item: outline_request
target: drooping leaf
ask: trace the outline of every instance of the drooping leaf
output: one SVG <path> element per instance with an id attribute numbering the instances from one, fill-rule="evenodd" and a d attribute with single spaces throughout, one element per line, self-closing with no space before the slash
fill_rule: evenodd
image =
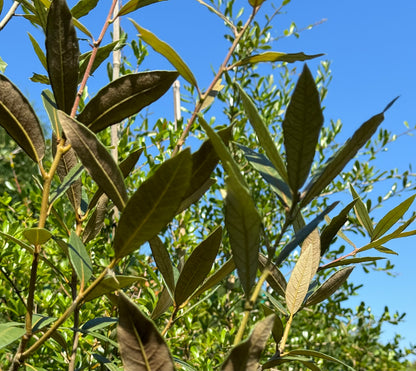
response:
<path id="1" fill-rule="evenodd" d="M 120 170 L 110 154 L 97 138 L 94 133 L 71 117 L 61 111 L 58 111 L 59 120 L 66 135 L 85 168 L 87 169 L 93 179 L 104 191 L 112 200 L 119 209 L 123 210 L 128 197 L 123 178 Z"/>
<path id="2" fill-rule="evenodd" d="M 232 349 L 229 355 L 222 366 L 221 370 L 224 371 L 258 371 L 258 361 L 270 335 L 270 332 L 274 323 L 274 315 L 271 315 L 258 322 L 257 322 L 249 338 Z"/>
<path id="3" fill-rule="evenodd" d="M 324 121 L 321 108 L 319 94 L 314 79 L 306 63 L 299 78 L 286 111 L 285 117 L 282 125 L 287 164 L 288 180 L 293 194 L 296 195 L 308 177 L 314 157 L 320 131 Z"/>
<path id="4" fill-rule="evenodd" d="M 312 59 L 325 55 L 321 54 L 307 55 L 302 52 L 296 53 L 271 52 L 270 52 L 267 52 L 259 54 L 250 56 L 243 59 L 235 64 L 235 66 L 238 66 L 263 62 L 282 62 L 293 63 L 299 61 L 303 61 Z"/>
<path id="5" fill-rule="evenodd" d="M 239 89 L 243 102 L 244 109 L 253 128 L 256 133 L 258 139 L 261 146 L 264 150 L 267 156 L 272 163 L 274 167 L 278 172 L 283 180 L 286 182 L 288 178 L 286 167 L 273 139 L 270 134 L 266 125 L 262 119 L 254 103 L 253 102 L 241 87 L 242 86 L 236 85 Z"/>
<path id="6" fill-rule="evenodd" d="M 175 306 L 178 307 L 185 302 L 202 283 L 205 280 L 209 273 L 218 251 L 222 237 L 222 227 L 217 227 L 212 233 L 195 248 L 185 263 L 177 281 L 174 293 Z"/>
<path id="7" fill-rule="evenodd" d="M 377 239 L 384 235 L 394 224 L 400 220 L 412 204 L 416 196 L 416 195 L 413 195 L 407 199 L 391 210 L 378 222 L 374 229 L 372 237 L 372 241 Z"/>
<path id="8" fill-rule="evenodd" d="M 143 284 L 147 281 L 142 277 L 131 276 L 117 275 L 108 275 L 92 290 L 88 293 L 84 299 L 84 301 L 90 301 L 96 298 L 100 297 L 105 294 L 110 293 L 123 288 L 132 286 L 134 284 L 138 283 Z"/>
<path id="9" fill-rule="evenodd" d="M 86 35 L 92 40 L 94 39 L 94 38 L 90 31 L 77 19 L 73 17 L 72 19 L 73 23 L 73 25 Z"/>
<path id="10" fill-rule="evenodd" d="M 43 67 L 47 70 L 47 65 L 46 56 L 34 37 L 29 33 L 28 34 L 29 37 L 35 52 L 37 56 Z"/>
<path id="11" fill-rule="evenodd" d="M 122 76 L 118 79 L 111 82 L 97 93 L 87 104 L 77 118 L 77 119 L 96 133 L 137 113 L 142 109 L 158 99 L 167 91 L 178 76 L 177 72 L 173 71 L 150 71 Z"/>
<path id="12" fill-rule="evenodd" d="M 23 234 L 26 239 L 32 244 L 36 246 L 37 245 L 42 245 L 48 241 L 52 236 L 51 232 L 43 228 L 28 228 L 23 231 Z"/>
<path id="13" fill-rule="evenodd" d="M 40 162 L 44 156 L 45 150 L 45 142 L 40 123 L 33 109 L 28 101 L 12 82 L 7 79 L 4 75 L 0 74 L 0 124 L 16 142 L 28 155 L 36 163 Z"/>
<path id="14" fill-rule="evenodd" d="M 82 284 L 86 284 L 91 277 L 93 270 L 91 261 L 88 253 L 84 245 L 79 237 L 73 230 L 71 232 L 68 243 L 68 252 L 71 263 L 76 273 Z"/>
<path id="15" fill-rule="evenodd" d="M 343 266 L 348 265 L 360 263 L 373 262 L 378 260 L 385 259 L 386 258 L 380 257 L 362 257 L 360 258 L 353 258 L 345 259 L 331 263 L 328 264 L 322 267 L 323 269 L 327 269 L 339 266 Z"/>
<path id="16" fill-rule="evenodd" d="M 353 197 L 353 198 L 357 200 L 355 206 L 354 205 L 354 210 L 358 220 L 360 223 L 366 230 L 370 236 L 370 238 L 373 234 L 374 226 L 373 228 L 373 223 L 369 215 L 369 213 L 366 206 L 352 185 L 351 183 L 350 185 L 350 191 Z"/>
<path id="17" fill-rule="evenodd" d="M 285 355 L 281 357 L 279 356 L 275 356 L 271 358 L 266 362 L 262 365 L 262 369 L 265 370 L 270 368 L 276 366 L 286 363 L 296 362 L 300 362 L 305 365 L 309 364 L 314 361 L 309 358 L 300 356 L 289 355 Z"/>
<path id="18" fill-rule="evenodd" d="M 0 324 L 0 349 L 1 349 L 19 339 L 24 335 L 26 331 L 24 328 L 20 327 L 9 326 L 8 324 Z"/>
<path id="19" fill-rule="evenodd" d="M 308 291 L 310 282 L 316 271 L 319 264 L 320 256 L 320 245 L 309 244 L 309 246 L 303 250 L 292 272 L 288 282 L 285 295 L 287 307 L 292 316 L 299 310 Z"/>
<path id="20" fill-rule="evenodd" d="M 342 269 L 336 272 L 330 277 L 313 293 L 309 297 L 306 301 L 304 305 L 309 306 L 317 304 L 323 301 L 331 296 L 348 278 L 355 266 L 350 266 Z"/>
<path id="21" fill-rule="evenodd" d="M 98 0 L 79 0 L 71 10 L 71 13 L 74 18 L 80 18 L 87 15 L 87 14 L 97 6 L 98 2 Z"/>
<path id="22" fill-rule="evenodd" d="M 158 236 L 155 236 L 149 240 L 149 244 L 151 248 L 153 257 L 155 261 L 156 265 L 158 269 L 162 275 L 167 286 L 172 294 L 172 296 L 175 289 L 175 281 L 171 258 L 168 252 L 166 247 Z"/>
<path id="23" fill-rule="evenodd" d="M 305 349 L 305 350 L 301 349 L 298 349 L 287 352 L 287 356 L 308 356 L 315 357 L 333 362 L 337 363 L 350 370 L 355 371 L 354 368 L 335 358 L 331 356 L 324 354 L 324 353 L 313 350 L 309 350 Z"/>
<path id="24" fill-rule="evenodd" d="M 152 321 L 144 316 L 136 305 L 128 299 L 124 293 L 119 292 L 119 320 L 117 328 L 117 335 L 121 357 L 125 371 L 174 371 L 174 366 L 172 357 L 166 344 L 162 336 L 160 335 Z"/>
<path id="25" fill-rule="evenodd" d="M 397 255 L 398 255 L 398 253 L 394 251 L 383 246 L 379 246 L 381 247 L 376 247 L 375 249 L 380 252 L 388 254 Z"/>
<path id="26" fill-rule="evenodd" d="M 150 239 L 164 228 L 170 221 L 176 213 L 185 192 L 189 184 L 190 180 L 192 164 L 192 159 L 189 150 L 184 150 L 174 157 L 166 161 L 157 169 L 153 175 L 140 185 L 127 204 L 125 209 L 122 214 L 115 234 L 114 247 L 117 258 L 121 258 L 138 249 L 142 244 Z"/>
<path id="27" fill-rule="evenodd" d="M 384 119 L 384 113 L 394 102 L 397 98 L 390 102 L 384 111 L 374 116 L 360 126 L 341 148 L 326 162 L 322 168 L 313 178 L 309 183 L 302 195 L 301 206 L 305 206 L 314 198 L 319 195 L 332 180 L 342 171 L 345 166 L 357 153 L 360 148 L 370 139 Z"/>
<path id="28" fill-rule="evenodd" d="M 268 264 L 268 268 L 270 271 L 270 273 L 266 279 L 269 284 L 273 290 L 282 296 L 285 296 L 286 286 L 287 288 L 287 283 L 285 278 L 283 274 L 273 263 L 269 262 Z M 266 266 L 267 262 L 267 257 L 262 254 L 259 254 L 259 262 L 263 270 Z"/>
<path id="29" fill-rule="evenodd" d="M 120 16 L 128 14 L 138 9 L 158 2 L 165 1 L 167 0 L 130 0 L 125 4 L 123 5 L 118 14 L 118 16 Z"/>
<path id="30" fill-rule="evenodd" d="M 166 43 L 159 39 L 152 33 L 148 30 L 139 26 L 134 20 L 130 19 L 130 20 L 136 28 L 139 33 L 142 40 L 153 48 L 157 52 L 164 56 L 177 70 L 181 76 L 193 86 L 198 87 L 197 82 L 193 74 L 189 68 L 175 50 L 170 46 Z"/>
<path id="31" fill-rule="evenodd" d="M 49 78 L 58 108 L 70 115 L 74 103 L 77 92 L 79 47 L 76 32 L 72 20 L 72 16 L 65 0 L 54 0 L 51 4 L 48 14 L 46 30 L 46 54 Z"/>

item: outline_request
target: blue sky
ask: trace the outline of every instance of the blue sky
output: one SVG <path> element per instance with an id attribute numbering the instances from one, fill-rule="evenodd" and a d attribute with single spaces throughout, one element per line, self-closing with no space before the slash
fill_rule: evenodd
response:
<path id="1" fill-rule="evenodd" d="M 384 0 L 349 1 L 317 0 L 293 0 L 285 9 L 285 14 L 275 18 L 273 36 L 278 36 L 294 21 L 300 29 L 325 19 L 322 24 L 302 33 L 300 38 L 291 37 L 280 40 L 273 45 L 273 50 L 285 52 L 325 53 L 324 59 L 330 60 L 333 77 L 325 104 L 325 120 L 340 119 L 344 122 L 343 130 L 345 137 L 350 136 L 360 124 L 383 109 L 388 102 L 400 94 L 400 98 L 387 113 L 383 126 L 397 135 L 405 130 L 403 122 L 407 120 L 412 128 L 416 123 L 416 72 L 416 30 L 414 24 L 416 13 L 416 0 L 402 0 L 395 2 Z M 217 68 L 222 61 L 228 45 L 224 39 L 222 22 L 194 0 L 170 0 L 146 8 L 129 16 L 142 26 L 149 29 L 176 49 L 194 73 L 202 89 L 208 85 L 212 78 L 211 68 Z M 354 284 L 364 283 L 364 288 L 349 302 L 353 307 L 363 300 L 379 315 L 387 304 L 391 311 L 407 312 L 406 320 L 402 325 L 386 327 L 385 339 L 390 339 L 394 332 L 402 333 L 408 342 L 416 343 L 416 318 L 414 284 L 416 277 L 414 266 L 416 259 L 416 237 L 391 243 L 386 246 L 397 251 L 400 255 L 391 257 L 396 277 L 390 277 L 380 271 L 365 275 L 358 266 L 351 276 Z M 39 94 L 45 87 L 28 81 L 33 72 L 43 73 L 41 66 L 35 59 L 27 36 L 28 24 L 22 19 L 15 18 L 0 34 L 0 57 L 8 63 L 6 74 L 28 96 L 38 109 L 43 109 Z M 389 146 L 387 153 L 380 153 L 379 165 L 387 169 L 395 167 L 406 171 L 409 163 L 416 162 L 415 138 L 406 136 Z M 93 35 L 97 36 L 102 25 L 104 9 L 84 20 Z M 145 67 L 156 69 L 171 68 L 167 62 L 157 56 L 150 60 L 153 64 Z M 126 18 L 121 21 L 131 38 L 136 33 Z M 94 91 L 95 81 L 102 85 L 97 73 L 91 80 L 90 90 Z M 247 1 L 236 0 L 236 3 L 246 7 L 248 15 L 249 8 Z M 165 106 L 171 107 L 171 96 L 167 95 Z M 389 209 L 403 200 L 397 199 L 388 205 Z M 32 29 L 34 35 L 43 44 L 40 34 Z M 310 62 L 312 73 L 317 62 Z M 5 9 L 12 1 L 5 0 Z M 173 114 L 169 110 L 162 115 Z"/>

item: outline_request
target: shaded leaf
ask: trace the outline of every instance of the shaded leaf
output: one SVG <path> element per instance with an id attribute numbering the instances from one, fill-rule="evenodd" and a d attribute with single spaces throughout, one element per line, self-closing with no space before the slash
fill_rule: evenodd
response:
<path id="1" fill-rule="evenodd" d="M 50 193 L 50 204 L 52 204 L 68 190 L 74 183 L 78 181 L 80 177 L 84 170 L 83 165 L 79 163 L 70 170 L 62 181 L 62 182 L 58 187 L 58 188 Z M 78 208 L 75 210 L 78 211 Z"/>
<path id="2" fill-rule="evenodd" d="M 301 206 L 305 206 L 314 198 L 319 195 L 332 180 L 342 171 L 345 166 L 357 153 L 360 148 L 370 139 L 384 119 L 384 112 L 377 114 L 361 125 L 359 129 L 354 132 L 353 136 L 348 139 L 342 147 L 338 149 L 336 153 L 326 162 L 322 168 L 313 178 L 307 186 L 303 194 L 301 202 Z M 394 101 L 394 100 L 385 108 L 387 109 Z"/>
<path id="3" fill-rule="evenodd" d="M 354 371 L 354 368 L 337 359 L 333 357 L 317 351 L 313 350 L 309 350 L 297 349 L 298 350 L 294 350 L 287 352 L 287 355 L 290 356 L 294 355 L 295 356 L 308 356 L 315 357 L 333 362 L 334 362 L 343 366 L 350 370 Z"/>
<path id="4" fill-rule="evenodd" d="M 175 281 L 173 268 L 171 259 L 166 247 L 158 236 L 155 236 L 149 240 L 149 244 L 151 248 L 153 257 L 155 261 L 156 265 L 158 269 L 162 275 L 167 286 L 173 295 L 175 288 Z"/>
<path id="5" fill-rule="evenodd" d="M 151 319 L 156 319 L 160 317 L 161 315 L 167 311 L 169 307 L 173 304 L 173 300 L 171 295 L 166 287 L 164 287 L 158 298 L 158 300 L 154 309 L 151 315 Z"/>
<path id="6" fill-rule="evenodd" d="M 95 238 L 100 232 L 104 224 L 105 218 L 107 214 L 107 207 L 109 199 L 106 194 L 101 194 L 96 203 L 96 206 L 84 229 L 82 236 L 83 243 L 85 244 Z"/>
<path id="7" fill-rule="evenodd" d="M 263 370 L 279 365 L 286 363 L 293 362 L 300 362 L 303 364 L 312 362 L 313 361 L 309 358 L 299 356 L 286 355 L 282 357 L 278 356 L 273 357 L 266 362 L 262 365 L 262 370 Z"/>
<path id="8" fill-rule="evenodd" d="M 75 29 L 73 25 L 71 13 L 67 5 L 65 0 L 54 0 L 50 6 L 48 14 L 46 30 L 46 39 L 45 43 L 46 47 L 47 68 L 51 85 L 58 108 L 70 115 L 77 93 L 79 46 Z"/>
<path id="9" fill-rule="evenodd" d="M 36 163 L 40 162 L 44 156 L 45 150 L 45 142 L 40 123 L 33 109 L 28 101 L 12 82 L 7 79 L 4 75 L 0 74 L 0 124 L 15 141 L 28 155 Z"/>
<path id="10" fill-rule="evenodd" d="M 118 367 L 108 359 L 105 357 L 97 353 L 93 353 L 92 355 L 100 364 L 105 366 L 107 370 L 112 371 L 123 371 L 123 369 Z"/>
<path id="11" fill-rule="evenodd" d="M 117 207 L 122 211 L 128 198 L 126 189 L 122 175 L 119 168 L 106 148 L 99 142 L 94 133 L 71 117 L 65 114 L 61 111 L 57 111 L 63 129 L 71 144 L 84 166 L 88 171 L 93 179 L 104 191 L 112 200 Z"/>
<path id="12" fill-rule="evenodd" d="M 298 191 L 304 184 L 309 174 L 314 157 L 320 131 L 324 121 L 318 92 L 315 81 L 306 63 L 295 87 L 282 124 L 284 141 L 286 152 L 288 179 L 293 195 L 296 197 Z"/>
<path id="13" fill-rule="evenodd" d="M 179 214 L 188 208 L 193 204 L 200 200 L 200 199 L 211 187 L 213 185 L 216 183 L 216 179 L 207 179 L 205 183 L 201 185 L 202 186 L 198 189 L 192 194 L 186 195 L 186 196 L 182 201 L 177 212 L 177 214 Z"/>
<path id="14" fill-rule="evenodd" d="M 177 72 L 173 71 L 152 71 L 126 75 L 111 82 L 99 91 L 86 105 L 82 111 L 78 116 L 77 119 L 96 133 L 137 113 L 142 109 L 158 99 L 167 91 L 178 76 Z"/>
<path id="15" fill-rule="evenodd" d="M 48 115 L 51 125 L 53 132 L 55 135 L 53 138 L 53 142 L 54 143 L 56 148 L 56 139 L 59 134 L 59 138 L 61 138 L 62 133 L 62 129 L 59 121 L 57 111 L 58 109 L 55 102 L 53 94 L 50 90 L 44 90 L 41 95 L 44 107 Z"/>
<path id="16" fill-rule="evenodd" d="M 79 236 L 72 230 L 68 242 L 68 254 L 72 265 L 76 273 L 82 284 L 86 284 L 89 280 L 91 278 L 93 270 L 91 261 L 87 251 Z"/>
<path id="17" fill-rule="evenodd" d="M 122 214 L 115 234 L 114 247 L 117 258 L 121 258 L 138 249 L 142 244 L 150 239 L 163 229 L 170 221 L 176 213 L 185 192 L 189 184 L 191 174 L 192 160 L 189 150 L 184 150 L 174 157 L 166 161 L 157 169 L 153 175 L 140 185 L 127 204 L 125 209 Z"/>
<path id="18" fill-rule="evenodd" d="M 336 272 L 330 277 L 313 293 L 309 297 L 305 302 L 304 306 L 309 306 L 317 304 L 323 301 L 331 296 L 347 280 L 352 271 L 356 267 L 350 266 L 342 269 Z"/>
<path id="19" fill-rule="evenodd" d="M 289 316 L 289 314 L 287 310 L 280 301 L 279 301 L 272 295 L 266 291 L 264 291 L 264 293 L 274 308 L 276 309 L 285 316 Z"/>
<path id="20" fill-rule="evenodd" d="M 360 263 L 373 262 L 378 260 L 385 259 L 386 258 L 380 257 L 362 257 L 360 258 L 356 258 L 344 259 L 336 262 L 330 263 L 322 267 L 321 269 L 327 269 L 339 266 L 343 266 L 348 265 Z"/>
<path id="21" fill-rule="evenodd" d="M 52 236 L 51 232 L 43 228 L 28 228 L 23 231 L 23 234 L 26 239 L 32 244 L 36 246 L 37 245 L 42 245 L 48 241 Z"/>
<path id="22" fill-rule="evenodd" d="M 52 323 L 57 319 L 53 317 L 50 317 L 38 314 L 33 314 L 32 321 L 32 332 L 36 332 L 47 326 Z"/>
<path id="23" fill-rule="evenodd" d="M 271 52 L 266 52 L 260 54 L 254 55 L 247 57 L 242 60 L 237 62 L 234 66 L 239 66 L 248 64 L 252 64 L 262 62 L 284 62 L 293 63 L 299 61 L 303 61 L 312 59 L 325 55 L 321 54 L 307 55 L 302 52 L 296 53 Z"/>
<path id="24" fill-rule="evenodd" d="M 117 335 L 120 353 L 125 371 L 173 371 L 174 367 L 173 360 L 168 348 L 162 336 L 160 335 L 152 321 L 144 316 L 136 305 L 128 299 L 124 293 L 119 292 L 119 322 L 117 328 Z"/>
<path id="25" fill-rule="evenodd" d="M 181 76 L 193 86 L 198 87 L 197 82 L 193 74 L 189 68 L 175 50 L 170 46 L 166 43 L 159 39 L 152 33 L 148 30 L 139 26 L 134 20 L 130 19 L 130 20 L 136 28 L 139 33 L 142 40 L 153 48 L 157 52 L 164 56 L 177 70 Z"/>
<path id="26" fill-rule="evenodd" d="M 273 339 L 277 346 L 278 343 L 279 344 L 283 336 L 284 330 L 283 324 L 280 318 L 276 315 L 275 315 L 274 324 L 273 323 L 272 333 Z M 273 310 L 263 304 L 262 303 L 262 307 L 264 312 L 266 316 L 272 315 L 276 314 L 274 312 Z"/>
<path id="27" fill-rule="evenodd" d="M 258 322 L 257 322 L 251 334 L 247 340 L 239 344 L 233 348 L 221 368 L 222 371 L 238 371 L 242 370 L 247 371 L 258 371 L 258 361 L 270 335 L 270 332 L 274 323 L 274 315 L 271 315 Z"/>
<path id="28" fill-rule="evenodd" d="M 217 227 L 212 233 L 195 248 L 185 263 L 177 281 L 174 293 L 174 298 L 175 306 L 178 307 L 185 302 L 207 277 L 211 269 L 213 263 L 218 252 L 222 237 L 222 227 Z"/>
<path id="29" fill-rule="evenodd" d="M 71 13 L 74 18 L 80 18 L 86 15 L 97 6 L 98 2 L 98 0 L 79 0 L 71 10 Z"/>
<path id="30" fill-rule="evenodd" d="M 354 210 L 358 220 L 360 223 L 366 230 L 371 237 L 373 234 L 373 223 L 370 217 L 366 206 L 359 195 L 358 194 L 353 187 L 351 183 L 350 185 L 350 191 L 354 199 L 358 200 L 357 201 L 354 207 Z"/>
<path id="31" fill-rule="evenodd" d="M 272 289 L 280 295 L 285 297 L 286 286 L 287 288 L 287 283 L 285 278 L 283 274 L 273 263 L 269 262 L 268 267 L 270 271 L 270 273 L 266 279 Z M 264 269 L 267 263 L 267 257 L 262 254 L 259 254 L 259 262 L 262 268 L 263 269 Z"/>
<path id="32" fill-rule="evenodd" d="M 249 4 L 254 8 L 255 8 L 263 4 L 266 0 L 249 0 Z"/>
<path id="33" fill-rule="evenodd" d="M 123 5 L 119 12 L 117 16 L 120 16 L 128 14 L 138 9 L 158 2 L 165 1 L 167 0 L 130 0 L 125 4 Z"/>
<path id="34" fill-rule="evenodd" d="M 256 133 L 258 139 L 261 146 L 265 152 L 267 156 L 274 166 L 274 167 L 278 172 L 283 180 L 287 181 L 288 177 L 286 167 L 273 139 L 270 134 L 266 125 L 262 119 L 254 103 L 241 87 L 240 85 L 237 85 L 241 95 L 243 102 L 244 109 L 253 128 Z"/>
<path id="35" fill-rule="evenodd" d="M 7 324 L 0 324 L 0 349 L 1 349 L 19 339 L 24 335 L 26 331 L 24 328 L 18 327 L 10 326 Z"/>

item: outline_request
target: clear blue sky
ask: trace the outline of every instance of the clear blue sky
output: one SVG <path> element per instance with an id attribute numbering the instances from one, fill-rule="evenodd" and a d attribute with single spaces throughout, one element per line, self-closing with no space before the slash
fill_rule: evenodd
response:
<path id="1" fill-rule="evenodd" d="M 405 130 L 402 122 L 407 121 L 414 128 L 416 121 L 416 72 L 416 32 L 414 20 L 416 15 L 416 0 L 402 0 L 395 2 L 384 0 L 356 0 L 344 1 L 322 0 L 293 0 L 285 9 L 286 14 L 276 17 L 273 23 L 274 29 L 272 36 L 279 36 L 294 20 L 299 28 L 327 19 L 323 24 L 302 33 L 300 38 L 291 37 L 279 40 L 273 47 L 274 51 L 291 52 L 303 51 L 308 54 L 325 53 L 325 59 L 330 59 L 333 78 L 325 104 L 325 120 L 338 119 L 343 120 L 345 137 L 349 136 L 361 123 L 382 110 L 389 101 L 398 95 L 402 96 L 387 113 L 383 127 L 397 134 Z M 202 89 L 208 85 L 212 78 L 211 67 L 217 68 L 226 52 L 227 44 L 223 38 L 223 23 L 194 0 L 170 0 L 149 7 L 129 15 L 140 25 L 151 30 L 160 38 L 174 47 L 194 72 Z M 416 343 L 416 318 L 414 284 L 415 280 L 416 238 L 412 238 L 388 244 L 389 248 L 396 250 L 401 255 L 390 257 L 398 277 L 392 278 L 381 272 L 373 272 L 366 276 L 358 266 L 350 278 L 357 284 L 364 283 L 359 296 L 352 299 L 349 303 L 354 306 L 363 300 L 379 315 L 387 304 L 391 311 L 407 312 L 406 323 L 386 328 L 385 338 L 389 340 L 394 332 L 402 333 L 407 342 Z M 43 108 L 39 95 L 44 86 L 31 83 L 28 79 L 33 72 L 44 73 L 34 58 L 26 32 L 29 28 L 22 19 L 13 19 L 4 31 L 0 32 L 0 56 L 9 64 L 6 73 L 35 104 L 38 109 Z M 403 137 L 389 147 L 388 153 L 380 153 L 379 164 L 387 169 L 395 167 L 406 171 L 410 162 L 416 167 L 415 137 Z M 84 21 L 97 38 L 100 29 L 104 13 L 100 11 Z M 171 68 L 162 58 L 155 57 L 147 68 L 158 69 Z M 126 18 L 121 22 L 131 37 L 136 34 Z M 240 4 L 250 10 L 246 0 L 235 0 Z M 97 74 L 91 81 L 90 90 L 94 90 L 94 79 L 99 79 Z M 166 96 L 166 105 L 171 107 L 171 96 Z M 38 39 L 42 40 L 38 32 L 31 30 Z M 5 9 L 12 1 L 5 0 Z M 398 198 L 390 207 L 402 201 Z M 310 62 L 312 72 L 316 64 Z M 108 0 L 101 4 L 109 4 Z"/>

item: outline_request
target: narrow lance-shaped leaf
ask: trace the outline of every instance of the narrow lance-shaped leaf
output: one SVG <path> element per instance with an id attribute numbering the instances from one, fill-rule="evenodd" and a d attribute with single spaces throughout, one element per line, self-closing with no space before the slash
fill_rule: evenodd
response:
<path id="1" fill-rule="evenodd" d="M 284 62 L 293 63 L 299 61 L 303 61 L 312 59 L 325 55 L 321 54 L 307 55 L 302 52 L 296 53 L 271 52 L 270 52 L 267 52 L 259 54 L 250 56 L 243 59 L 235 64 L 235 66 L 238 66 L 263 62 Z"/>
<path id="2" fill-rule="evenodd" d="M 198 87 L 197 82 L 193 74 L 189 68 L 175 50 L 170 46 L 166 43 L 157 38 L 155 35 L 148 30 L 139 26 L 134 20 L 130 19 L 130 20 L 139 32 L 140 36 L 144 42 L 148 44 L 157 52 L 164 56 L 177 70 L 185 80 L 189 82 L 192 86 Z"/>
<path id="3" fill-rule="evenodd" d="M 123 210 L 128 197 L 121 171 L 105 147 L 99 142 L 94 133 L 71 117 L 60 111 L 57 112 L 63 129 L 66 135 L 81 161 L 84 166 L 88 171 L 93 179 L 104 191 L 112 200 L 119 209 Z"/>
<path id="4" fill-rule="evenodd" d="M 336 272 L 321 285 L 306 301 L 304 305 L 309 306 L 317 304 L 323 301 L 328 298 L 334 293 L 338 290 L 338 289 L 348 278 L 355 266 L 350 266 L 342 269 Z"/>
<path id="5" fill-rule="evenodd" d="M 47 70 L 47 65 L 46 56 L 34 37 L 29 33 L 28 34 L 29 37 L 36 54 L 43 67 Z"/>
<path id="6" fill-rule="evenodd" d="M 247 371 L 258 371 L 258 363 L 262 352 L 270 336 L 270 333 L 273 327 L 275 315 L 270 315 L 257 323 L 248 339 L 234 347 L 222 366 L 221 371 L 238 371 L 242 370 Z"/>
<path id="7" fill-rule="evenodd" d="M 151 248 L 153 257 L 155 260 L 156 265 L 158 269 L 162 275 L 166 284 L 172 295 L 175 289 L 175 284 L 174 273 L 172 265 L 172 261 L 166 247 L 158 236 L 156 236 L 149 240 L 149 244 Z"/>
<path id="8" fill-rule="evenodd" d="M 332 180 L 342 171 L 345 166 L 357 153 L 360 148 L 370 139 L 384 119 L 384 112 L 399 98 L 397 97 L 386 106 L 385 110 L 371 118 L 363 124 L 360 127 L 332 157 L 325 163 L 321 170 L 315 175 L 306 188 L 302 195 L 301 206 L 305 206 L 314 198 L 319 195 Z"/>
<path id="9" fill-rule="evenodd" d="M 69 191 L 69 189 L 75 182 L 79 181 L 79 179 L 84 170 L 82 164 L 78 163 L 77 165 L 72 168 L 62 180 L 62 183 L 58 186 L 56 190 L 52 191 L 50 194 L 50 204 L 52 204 L 64 194 L 64 192 Z M 78 212 L 78 208 L 74 209 Z"/>
<path id="10" fill-rule="evenodd" d="M 87 14 L 97 6 L 98 2 L 98 0 L 79 0 L 71 10 L 71 13 L 74 18 L 80 18 L 87 15 Z"/>
<path id="11" fill-rule="evenodd" d="M 386 259 L 382 257 L 362 257 L 360 258 L 355 258 L 345 259 L 331 263 L 328 264 L 319 269 L 321 270 L 325 269 L 334 268 L 332 267 L 342 266 L 360 263 L 373 262 L 379 260 Z"/>
<path id="12" fill-rule="evenodd" d="M 170 87 L 177 77 L 178 73 L 174 71 L 150 71 L 123 76 L 111 82 L 97 93 L 87 104 L 77 118 L 81 122 L 88 127 L 94 132 L 98 132 L 109 126 L 117 123 L 137 113 L 143 108 L 160 98 Z"/>
<path id="13" fill-rule="evenodd" d="M 44 156 L 45 150 L 45 142 L 40 123 L 33 109 L 28 101 L 13 83 L 0 73 L 0 124 L 33 161 L 37 163 L 41 161 Z"/>
<path id="14" fill-rule="evenodd" d="M 120 16 L 128 14 L 140 8 L 156 3 L 163 1 L 167 1 L 165 0 L 131 0 L 122 6 L 117 16 L 119 17 Z"/>
<path id="15" fill-rule="evenodd" d="M 324 120 L 320 103 L 319 93 L 316 86 L 315 81 L 307 65 L 305 64 L 294 90 L 283 121 L 283 130 L 284 142 L 286 153 L 287 168 L 289 184 L 294 195 L 297 195 L 298 191 L 303 185 L 309 174 L 314 157 L 320 131 Z"/>
<path id="16" fill-rule="evenodd" d="M 0 349 L 1 349 L 21 338 L 26 332 L 25 328 L 10 326 L 7 324 L 0 324 Z"/>
<path id="17" fill-rule="evenodd" d="M 85 244 L 95 238 L 100 232 L 104 224 L 105 218 L 107 214 L 107 207 L 109 199 L 106 194 L 101 194 L 99 198 L 97 199 L 96 203 L 95 208 L 86 225 L 82 235 L 82 239 Z"/>
<path id="18" fill-rule="evenodd" d="M 77 92 L 78 78 L 78 69 L 79 47 L 76 32 L 72 20 L 72 15 L 65 0 L 54 0 L 51 4 L 48 14 L 46 32 L 46 54 L 49 78 L 58 108 L 70 115 L 74 103 Z"/>
<path id="19" fill-rule="evenodd" d="M 159 333 L 151 320 L 145 317 L 136 305 L 128 299 L 124 293 L 119 292 L 119 320 L 117 328 L 117 336 L 121 357 L 125 371 L 174 371 L 174 364 L 168 348 L 163 338 Z"/>
<path id="20" fill-rule="evenodd" d="M 181 201 L 190 181 L 192 162 L 191 156 L 189 150 L 184 150 L 174 157 L 166 161 L 157 169 L 153 175 L 144 182 L 141 185 L 128 202 L 125 209 L 122 214 L 115 234 L 114 247 L 117 258 L 121 258 L 138 249 L 142 244 L 150 239 L 158 233 L 169 223 L 176 213 Z"/>
<path id="21" fill-rule="evenodd" d="M 370 236 L 370 238 L 373 234 L 373 223 L 370 217 L 366 206 L 359 195 L 355 190 L 351 183 L 350 185 L 350 191 L 354 199 L 358 200 L 357 201 L 354 207 L 354 210 L 359 222 L 366 230 Z"/>
<path id="22" fill-rule="evenodd" d="M 268 265 L 270 272 L 266 280 L 274 291 L 278 293 L 279 295 L 284 296 L 286 291 L 287 283 L 285 278 L 283 274 L 273 263 L 269 262 Z M 263 254 L 259 254 L 259 262 L 263 270 L 266 266 L 267 262 L 267 258 Z"/>
<path id="23" fill-rule="evenodd" d="M 305 349 L 306 350 L 300 349 L 296 349 L 298 350 L 292 350 L 285 354 L 288 356 L 308 356 L 315 357 L 333 362 L 334 362 L 341 365 L 346 368 L 352 371 L 356 370 L 352 367 L 337 359 L 333 357 L 317 351 L 313 350 L 309 350 Z"/>
<path id="24" fill-rule="evenodd" d="M 174 297 L 176 307 L 178 307 L 185 302 L 202 283 L 208 275 L 216 256 L 221 243 L 222 233 L 222 227 L 217 227 L 208 237 L 197 246 L 186 261 L 180 274 L 175 288 Z"/>
<path id="25" fill-rule="evenodd" d="M 84 245 L 80 239 L 73 230 L 71 232 L 70 237 L 68 243 L 68 252 L 71 263 L 77 275 L 81 282 L 85 285 L 92 276 L 92 264 L 90 258 L 86 249 Z"/>

